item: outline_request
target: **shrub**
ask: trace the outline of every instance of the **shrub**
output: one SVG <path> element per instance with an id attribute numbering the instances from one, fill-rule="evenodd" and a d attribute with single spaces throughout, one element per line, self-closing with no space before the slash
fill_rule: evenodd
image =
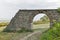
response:
<path id="1" fill-rule="evenodd" d="M 54 23 L 53 27 L 46 32 L 41 35 L 40 40 L 60 40 L 60 21 L 59 23 L 57 22 L 55 23 Z"/>

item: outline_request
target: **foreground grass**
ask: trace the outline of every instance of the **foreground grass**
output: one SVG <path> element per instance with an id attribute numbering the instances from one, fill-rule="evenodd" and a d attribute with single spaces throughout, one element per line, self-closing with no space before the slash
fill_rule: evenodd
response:
<path id="1" fill-rule="evenodd" d="M 48 31 L 44 33 L 40 36 L 40 40 L 60 40 L 60 23 L 55 23 L 52 28 L 48 30 Z"/>
<path id="2" fill-rule="evenodd" d="M 5 25 L 4 27 L 0 27 L 0 40 L 11 40 L 11 38 L 19 34 L 20 33 L 12 33 L 2 32 L 6 27 Z"/>
<path id="3" fill-rule="evenodd" d="M 7 26 L 3 27 L 0 27 L 0 40 L 13 40 L 14 39 L 15 40 L 17 36 L 20 36 L 20 38 L 24 37 L 24 36 L 29 34 L 31 32 L 25 32 L 21 33 L 17 32 L 2 32 L 6 27 Z"/>
<path id="4" fill-rule="evenodd" d="M 21 32 L 23 33 L 15 32 L 2 32 L 6 27 L 5 25 L 4 27 L 0 27 L 0 40 L 12 40 L 16 38 L 18 36 L 22 37 L 20 38 L 24 37 L 24 36 L 29 34 L 31 32 Z"/>
<path id="5" fill-rule="evenodd" d="M 27 32 L 22 33 L 14 32 L 16 33 L 11 32 L 13 33 L 9 32 L 11 33 L 4 32 L 0 32 L 0 40 L 17 40 L 18 37 L 19 39 L 25 37 L 23 36 L 27 36 L 30 32 L 29 32 L 25 33 Z"/>
<path id="6" fill-rule="evenodd" d="M 12 39 L 17 40 L 17 36 L 19 38 L 23 38 L 23 37 L 28 35 L 30 33 L 32 32 L 25 32 L 21 33 L 20 31 L 20 33 L 16 32 L 15 33 L 13 32 L 7 33 L 9 32 L 2 32 L 6 27 L 7 26 L 4 26 L 0 27 L 0 40 L 14 40 Z M 41 25 L 45 26 L 47 25 L 42 25 L 44 24 L 37 26 L 38 25 L 34 25 L 33 30 L 34 31 L 42 31 L 46 30 L 48 28 L 39 28 L 43 26 Z M 45 30 L 43 30 L 43 29 L 44 29 Z"/>
<path id="7" fill-rule="evenodd" d="M 0 40 L 11 40 L 12 38 L 13 37 L 19 34 L 17 33 L 12 33 L 0 32 Z"/>

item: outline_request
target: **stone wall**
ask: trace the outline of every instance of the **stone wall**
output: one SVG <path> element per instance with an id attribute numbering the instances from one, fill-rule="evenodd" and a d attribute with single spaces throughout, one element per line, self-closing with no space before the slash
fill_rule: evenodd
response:
<path id="1" fill-rule="evenodd" d="M 24 28 L 28 30 L 33 30 L 31 29 L 34 16 L 38 14 L 43 13 L 47 15 L 49 17 L 50 21 L 50 26 L 54 25 L 53 24 L 53 20 L 59 21 L 60 17 L 59 19 L 60 16 L 58 12 L 57 13 L 56 9 L 46 9 L 42 10 L 19 10 L 16 14 L 12 19 L 10 23 L 6 28 L 4 31 L 6 30 L 17 31 L 21 30 L 21 28 Z"/>

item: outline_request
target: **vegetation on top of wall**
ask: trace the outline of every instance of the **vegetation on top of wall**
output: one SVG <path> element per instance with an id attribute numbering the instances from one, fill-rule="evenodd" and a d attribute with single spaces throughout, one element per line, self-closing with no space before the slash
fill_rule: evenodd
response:
<path id="1" fill-rule="evenodd" d="M 58 23 L 59 22 L 55 22 L 52 28 L 50 29 L 46 32 L 41 35 L 40 40 L 60 40 L 60 22 Z"/>
<path id="2" fill-rule="evenodd" d="M 58 7 L 57 12 L 60 13 L 60 8 L 59 9 Z"/>

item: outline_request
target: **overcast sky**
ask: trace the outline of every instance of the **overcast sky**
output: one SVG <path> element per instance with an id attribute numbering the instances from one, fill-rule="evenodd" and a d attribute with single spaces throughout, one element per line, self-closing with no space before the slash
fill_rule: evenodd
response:
<path id="1" fill-rule="evenodd" d="M 60 0 L 0 0 L 0 20 L 3 19 L 11 19 L 13 16 L 14 18 L 14 16 L 19 9 L 47 9 L 45 8 L 49 9 L 53 8 L 54 9 L 60 7 Z"/>

